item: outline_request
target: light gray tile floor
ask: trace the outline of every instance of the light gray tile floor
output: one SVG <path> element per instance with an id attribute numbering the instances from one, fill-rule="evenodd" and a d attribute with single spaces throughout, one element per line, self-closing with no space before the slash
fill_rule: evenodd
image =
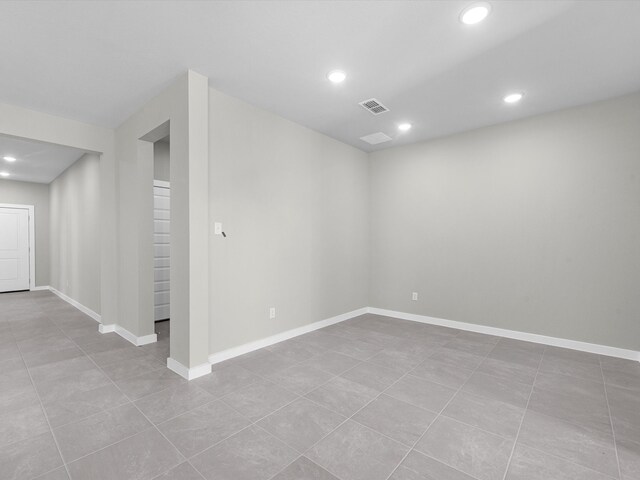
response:
<path id="1" fill-rule="evenodd" d="M 640 363 L 367 314 L 214 366 L 211 374 L 189 383 L 165 368 L 169 347 L 169 322 L 157 323 L 158 343 L 137 348 L 115 334 L 97 334 L 97 323 L 49 292 L 0 294 L 0 478 L 5 479 L 84 480 L 88 479 L 263 480 L 640 480 Z"/>

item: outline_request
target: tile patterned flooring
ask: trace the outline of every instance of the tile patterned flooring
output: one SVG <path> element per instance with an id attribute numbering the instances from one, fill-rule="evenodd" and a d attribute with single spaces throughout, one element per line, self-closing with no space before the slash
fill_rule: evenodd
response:
<path id="1" fill-rule="evenodd" d="M 212 374 L 189 383 L 166 369 L 168 324 L 159 324 L 159 342 L 136 348 L 115 334 L 97 334 L 97 323 L 48 292 L 0 294 L 0 478 L 7 479 L 92 480 L 96 479 L 267 480 L 640 480 L 640 363 L 371 315 L 365 315 L 214 366 Z"/>

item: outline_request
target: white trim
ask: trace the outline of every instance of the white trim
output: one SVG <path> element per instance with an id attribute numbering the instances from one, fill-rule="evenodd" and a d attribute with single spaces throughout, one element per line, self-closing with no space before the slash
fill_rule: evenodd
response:
<path id="1" fill-rule="evenodd" d="M 106 325 L 104 324 L 100 324 L 99 327 L 99 333 L 111 333 L 116 331 L 117 324 L 110 324 Z"/>
<path id="2" fill-rule="evenodd" d="M 189 368 L 185 366 L 179 362 L 169 357 L 167 360 L 167 368 L 168 368 L 179 375 L 188 380 L 192 380 L 203 376 L 208 374 L 212 372 L 212 367 L 211 363 L 204 363 L 193 368 Z"/>
<path id="3" fill-rule="evenodd" d="M 30 269 L 29 288 L 32 291 L 36 289 L 35 264 L 35 209 L 34 205 L 8 204 L 0 203 L 0 208 L 27 209 L 29 219 L 28 223 L 29 233 L 29 265 Z"/>
<path id="4" fill-rule="evenodd" d="M 157 342 L 157 334 L 152 334 L 144 336 L 139 337 L 130 332 L 124 328 L 116 324 L 110 324 L 106 325 L 102 324 L 99 327 L 98 331 L 103 334 L 108 333 L 115 333 L 119 335 L 131 343 L 136 346 L 141 346 Z"/>
<path id="5" fill-rule="evenodd" d="M 399 319 L 441 326 L 530 342 L 625 359 L 640 361 L 640 352 L 633 350 L 554 337 L 487 326 L 408 313 L 395 311 L 372 307 L 366 307 L 333 317 L 252 342 L 209 355 L 209 363 L 214 364 L 299 336 L 367 313 L 392 317 Z M 183 376 L 179 371 L 173 370 Z"/>
<path id="6" fill-rule="evenodd" d="M 114 329 L 115 333 L 116 333 L 131 343 L 136 346 L 141 346 L 157 342 L 157 334 L 153 334 L 142 336 L 137 336 L 132 333 L 119 325 L 115 325 Z M 111 326 L 107 326 L 108 330 Z"/>
<path id="7" fill-rule="evenodd" d="M 290 330 L 259 340 L 248 343 L 209 355 L 208 359 L 211 364 L 215 364 L 280 342 L 323 328 L 364 314 L 368 312 L 368 306 L 360 309 L 343 314 Z"/>
<path id="8" fill-rule="evenodd" d="M 47 288 L 53 293 L 82 312 L 89 316 L 101 324 L 101 315 L 88 308 L 54 288 L 50 286 Z"/>
<path id="9" fill-rule="evenodd" d="M 154 180 L 154 187 L 166 188 L 170 188 L 170 182 L 166 181 L 158 180 Z"/>
<path id="10" fill-rule="evenodd" d="M 115 324 L 111 324 L 103 325 L 101 322 L 101 317 L 100 315 L 52 287 L 49 286 L 48 289 L 62 299 L 100 323 L 98 330 L 101 333 L 116 333 L 131 343 L 136 346 L 141 346 L 157 342 L 157 334 L 152 334 L 138 337 L 119 325 Z"/>
<path id="11" fill-rule="evenodd" d="M 50 291 L 51 289 L 51 287 L 49 286 L 37 286 L 33 288 L 32 287 L 31 291 Z"/>
<path id="12" fill-rule="evenodd" d="M 371 307 L 368 307 L 368 313 L 392 317 L 400 319 L 441 326 L 502 337 L 559 347 L 619 358 L 640 361 L 640 352 L 621 348 L 590 343 L 518 331 L 511 330 L 432 317 Z"/>

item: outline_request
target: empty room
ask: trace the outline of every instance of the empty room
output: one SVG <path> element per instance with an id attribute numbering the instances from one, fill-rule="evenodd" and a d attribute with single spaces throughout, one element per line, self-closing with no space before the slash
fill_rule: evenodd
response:
<path id="1" fill-rule="evenodd" d="M 640 0 L 462 0 L 44 1 L 7 0 L 0 5 L 0 480 L 640 480 L 640 54 Z"/>

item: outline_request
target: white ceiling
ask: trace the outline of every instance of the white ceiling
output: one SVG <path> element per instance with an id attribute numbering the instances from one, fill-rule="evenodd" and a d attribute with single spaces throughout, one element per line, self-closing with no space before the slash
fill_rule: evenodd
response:
<path id="1" fill-rule="evenodd" d="M 0 171 L 11 173 L 9 177 L 0 177 L 4 180 L 24 181 L 48 184 L 81 157 L 85 152 L 75 148 L 0 135 Z M 16 158 L 16 162 L 6 162 L 2 157 L 7 156 Z"/>
<path id="2" fill-rule="evenodd" d="M 458 21 L 459 12 L 472 1 L 301 1 L 297 2 L 241 1 L 198 2 L 184 1 L 0 2 L 0 55 L 3 73 L 0 77 L 0 101 L 114 128 L 188 68 L 208 76 L 213 87 L 367 151 L 432 138 L 640 90 L 640 1 L 525 1 L 492 1 L 492 14 L 481 24 L 467 27 Z M 374 96 L 392 110 L 375 118 L 356 103 Z M 380 130 L 395 138 L 393 142 L 374 147 L 358 138 Z M 349 78 L 336 87 L 326 80 L 325 74 L 336 67 L 347 71 Z M 527 94 L 522 104 L 507 106 L 500 99 L 511 90 L 523 90 Z M 396 123 L 409 120 L 415 127 L 407 134 L 397 135 Z"/>

